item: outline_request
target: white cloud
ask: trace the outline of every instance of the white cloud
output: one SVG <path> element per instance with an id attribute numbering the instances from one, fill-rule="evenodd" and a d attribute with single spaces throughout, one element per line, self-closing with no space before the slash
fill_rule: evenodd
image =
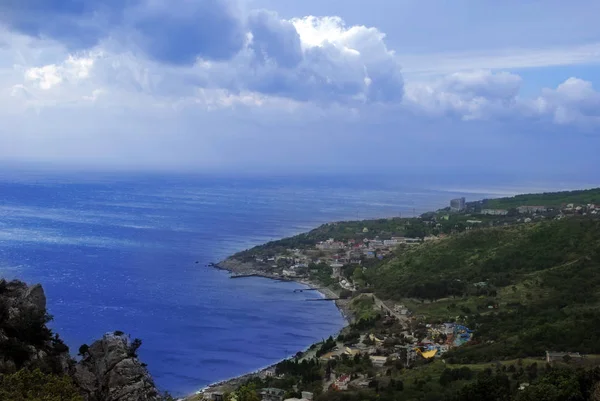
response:
<path id="1" fill-rule="evenodd" d="M 25 73 L 25 80 L 30 81 L 37 83 L 41 89 L 47 90 L 61 83 L 62 81 L 62 76 L 59 72 L 57 66 L 52 64 L 53 65 L 49 65 L 41 67 L 35 67 L 28 69 Z"/>
<path id="2" fill-rule="evenodd" d="M 543 115 L 550 115 L 558 124 L 578 123 L 587 125 L 600 123 L 600 93 L 594 89 L 591 82 L 572 77 L 561 84 L 555 89 L 544 89 L 541 94 L 533 103 L 533 108 L 539 113 Z"/>
<path id="3" fill-rule="evenodd" d="M 522 80 L 517 74 L 482 69 L 453 72 L 437 78 L 404 84 L 398 57 L 387 45 L 384 33 L 373 27 L 346 25 L 340 17 L 310 17 L 285 19 L 272 12 L 256 10 L 249 13 L 243 25 L 246 34 L 243 48 L 228 60 L 221 57 L 200 58 L 184 49 L 182 55 L 193 56 L 194 63 L 166 63 L 134 47 L 128 48 L 119 32 L 90 49 L 73 51 L 55 42 L 4 32 L 6 46 L 0 48 L 0 156 L 4 159 L 65 161 L 127 167 L 131 163 L 148 167 L 206 166 L 231 163 L 283 165 L 290 162 L 301 168 L 314 159 L 346 166 L 373 157 L 377 163 L 386 158 L 392 167 L 395 154 L 401 150 L 416 163 L 428 164 L 410 151 L 432 143 L 451 143 L 450 136 L 468 131 L 472 149 L 492 149 L 487 140 L 503 133 L 489 128 L 499 122 L 524 130 L 533 123 L 564 130 L 576 125 L 598 123 L 598 94 L 589 83 L 573 78 L 554 89 L 544 89 L 540 95 L 527 100 L 520 95 Z"/>
<path id="4" fill-rule="evenodd" d="M 414 79 L 451 74 L 460 71 L 468 71 L 482 69 L 501 70 L 551 67 L 555 66 L 588 65 L 600 65 L 600 43 L 590 43 L 588 44 L 564 47 L 542 48 L 524 48 L 498 49 L 491 51 L 476 51 L 452 53 L 399 54 L 399 58 L 402 62 L 404 75 Z"/>
<path id="5" fill-rule="evenodd" d="M 50 64 L 39 67 L 33 67 L 26 70 L 24 74 L 25 80 L 33 83 L 42 90 L 48 90 L 59 85 L 65 81 L 74 82 L 88 78 L 95 60 L 91 57 L 76 57 L 69 55 L 67 59 L 62 64 Z"/>
<path id="6" fill-rule="evenodd" d="M 438 115 L 455 114 L 466 120 L 492 118 L 506 115 L 516 107 L 517 99 L 521 84 L 521 78 L 517 75 L 506 72 L 495 73 L 488 70 L 480 70 L 476 71 L 455 73 L 430 83 L 417 83 L 407 84 L 406 89 L 405 105 L 414 110 L 431 115 Z"/>

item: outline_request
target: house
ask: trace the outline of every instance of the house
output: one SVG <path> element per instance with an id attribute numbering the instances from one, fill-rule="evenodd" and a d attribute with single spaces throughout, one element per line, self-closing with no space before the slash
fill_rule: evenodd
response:
<path id="1" fill-rule="evenodd" d="M 326 362 L 333 359 L 338 359 L 339 357 L 340 356 L 333 352 L 330 352 L 323 355 L 319 358 L 321 362 Z"/>
<path id="2" fill-rule="evenodd" d="M 303 401 L 304 400 L 312 401 L 314 397 L 313 393 L 311 392 L 306 391 L 302 391 L 301 393 Z"/>
<path id="3" fill-rule="evenodd" d="M 353 357 L 356 355 L 360 354 L 361 352 L 360 350 L 355 348 L 345 347 L 344 353 L 348 355 L 349 356 Z"/>
<path id="4" fill-rule="evenodd" d="M 407 308 L 403 305 L 395 305 L 394 308 L 394 312 L 398 313 L 402 315 L 407 315 L 408 313 L 408 308 Z"/>
<path id="5" fill-rule="evenodd" d="M 369 339 L 375 343 L 376 344 L 380 344 L 384 341 L 378 338 L 374 335 L 373 334 L 369 334 Z"/>
<path id="6" fill-rule="evenodd" d="M 275 377 L 276 373 L 275 368 L 268 368 L 270 369 L 263 370 L 260 374 L 259 376 L 263 379 L 271 377 Z"/>
<path id="7" fill-rule="evenodd" d="M 576 352 L 562 352 L 546 351 L 546 359 L 547 363 L 550 363 L 554 361 L 564 361 L 567 356 L 568 358 L 569 359 L 576 359 L 578 360 L 584 357 L 580 353 Z"/>
<path id="8" fill-rule="evenodd" d="M 260 393 L 262 401 L 283 401 L 283 398 L 285 394 L 285 390 L 280 389 L 276 388 L 264 388 L 260 390 Z"/>
<path id="9" fill-rule="evenodd" d="M 416 351 L 425 359 L 430 359 L 434 357 L 438 352 L 437 348 L 432 350 L 427 351 L 423 352 L 420 352 L 420 350 Z"/>
<path id="10" fill-rule="evenodd" d="M 481 214 L 485 215 L 489 215 L 504 216 L 508 215 L 508 210 L 500 209 L 483 209 L 481 212 Z"/>
<path id="11" fill-rule="evenodd" d="M 333 385 L 332 385 L 334 389 L 341 391 L 347 390 L 348 388 L 348 384 L 350 381 L 350 376 L 348 375 L 341 375 L 341 376 L 337 378 Z"/>
<path id="12" fill-rule="evenodd" d="M 517 208 L 517 211 L 522 214 L 542 213 L 547 211 L 547 208 L 544 206 L 521 206 Z"/>
<path id="13" fill-rule="evenodd" d="M 383 356 L 370 356 L 371 361 L 374 367 L 383 367 L 385 364 L 387 360 L 387 357 Z"/>
<path id="14" fill-rule="evenodd" d="M 223 401 L 223 393 L 221 392 L 212 392 L 208 393 L 204 393 L 203 398 L 207 400 L 214 401 Z"/>

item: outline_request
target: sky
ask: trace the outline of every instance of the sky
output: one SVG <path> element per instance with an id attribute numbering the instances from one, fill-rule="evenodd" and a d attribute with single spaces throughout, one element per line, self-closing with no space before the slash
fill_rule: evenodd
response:
<path id="1" fill-rule="evenodd" d="M 338 172 L 435 172 L 527 173 L 597 176 L 600 143 L 600 3 L 595 0 L 505 0 L 189 0 L 5 0 L 0 3 L 0 162 L 111 170 L 239 171 L 286 172 L 319 171 Z"/>

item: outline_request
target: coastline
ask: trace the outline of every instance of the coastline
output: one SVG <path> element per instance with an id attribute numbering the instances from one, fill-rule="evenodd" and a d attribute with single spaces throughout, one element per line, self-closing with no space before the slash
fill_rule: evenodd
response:
<path id="1" fill-rule="evenodd" d="M 258 277 L 277 281 L 288 282 L 294 282 L 305 286 L 309 289 L 319 292 L 326 299 L 333 300 L 345 321 L 347 326 L 351 323 L 352 319 L 351 311 L 348 308 L 346 300 L 339 298 L 339 294 L 329 288 L 323 287 L 318 284 L 305 279 L 301 279 L 293 277 L 284 278 L 266 273 L 256 268 L 254 264 L 242 262 L 236 260 L 229 257 L 222 261 L 208 266 L 220 270 L 226 271 L 234 274 L 233 279 L 237 274 L 240 278 L 249 277 Z"/>
<path id="2" fill-rule="evenodd" d="M 309 289 L 320 293 L 324 299 L 332 299 L 344 320 L 344 325 L 337 334 L 346 328 L 352 322 L 352 316 L 347 304 L 347 300 L 339 299 L 338 295 L 332 290 L 328 288 L 319 287 L 319 285 L 310 281 L 291 278 L 283 278 L 265 273 L 257 270 L 253 264 L 240 262 L 231 258 L 228 258 L 220 262 L 207 265 L 207 267 L 225 271 L 240 276 L 239 278 L 252 277 L 256 277 L 278 281 L 287 282 L 294 282 L 305 286 Z M 203 393 L 218 392 L 224 392 L 232 390 L 251 378 L 256 377 L 273 368 L 281 362 L 294 356 L 293 355 L 282 359 L 266 367 L 241 375 L 210 384 L 199 390 L 194 394 L 183 398 L 180 400 L 191 401 L 200 400 Z M 310 348 L 311 344 L 306 349 L 298 351 L 305 354 Z"/>

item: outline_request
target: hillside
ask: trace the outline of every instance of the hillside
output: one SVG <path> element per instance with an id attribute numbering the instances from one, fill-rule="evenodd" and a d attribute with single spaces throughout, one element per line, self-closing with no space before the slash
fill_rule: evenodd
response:
<path id="1" fill-rule="evenodd" d="M 377 295 L 384 299 L 402 301 L 418 314 L 430 319 L 450 320 L 459 319 L 475 329 L 477 341 L 447 354 L 447 358 L 463 363 L 488 361 L 541 355 L 548 349 L 559 351 L 577 351 L 585 353 L 600 353 L 600 338 L 589 335 L 600 325 L 600 316 L 595 312 L 600 300 L 600 219 L 570 218 L 531 224 L 469 231 L 440 242 L 424 244 L 400 253 L 390 260 L 366 272 L 367 279 Z"/>
<path id="2" fill-rule="evenodd" d="M 516 208 L 520 206 L 535 206 L 558 207 L 569 203 L 578 204 L 596 204 L 600 203 L 600 188 L 595 188 L 591 189 L 543 193 L 537 194 L 522 194 L 512 197 L 508 197 L 493 199 L 487 199 L 481 202 L 484 208 L 497 209 L 505 209 Z"/>

